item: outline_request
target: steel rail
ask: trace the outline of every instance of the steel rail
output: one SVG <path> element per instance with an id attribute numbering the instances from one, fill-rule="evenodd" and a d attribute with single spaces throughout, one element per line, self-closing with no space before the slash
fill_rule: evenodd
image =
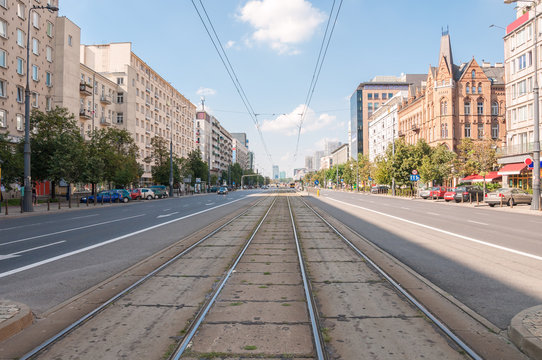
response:
<path id="1" fill-rule="evenodd" d="M 258 201 L 241 213 L 228 221 L 199 240 L 151 272 L 146 275 L 130 286 L 114 296 L 101 305 L 79 319 L 50 338 L 46 340 L 41 344 L 21 357 L 20 360 L 26 360 L 31 358 L 65 336 L 88 320 L 93 318 L 111 304 L 116 301 L 135 288 L 139 286 L 159 272 L 192 250 L 197 246 L 208 239 L 239 218 L 244 215 L 254 207 L 264 201 L 264 199 Z"/>
<path id="2" fill-rule="evenodd" d="M 454 342 L 473 359 L 478 360 L 483 360 L 483 358 L 479 355 L 457 336 L 443 323 L 419 302 L 388 274 L 375 263 L 365 254 L 344 236 L 332 225 L 317 212 L 303 199 L 301 200 L 307 208 L 313 212 L 327 225 L 353 250 L 367 262 L 397 290 L 403 295 L 449 337 Z M 366 241 L 371 242 L 363 236 L 352 230 L 356 234 Z"/>
<path id="3" fill-rule="evenodd" d="M 190 332 L 185 336 L 175 352 L 169 359 L 179 360 L 188 346 L 202 322 L 212 306 L 228 280 L 243 256 L 260 228 L 264 222 L 276 202 L 276 196 L 269 208 L 245 245 L 230 268 L 211 298 L 205 306 L 203 311 L 199 313 L 195 320 L 190 327 Z"/>
<path id="4" fill-rule="evenodd" d="M 298 258 L 301 270 L 302 277 L 305 295 L 307 303 L 307 308 L 309 312 L 313 335 L 314 343 L 317 355 L 317 360 L 323 360 L 327 359 L 327 357 L 322 344 L 320 330 L 319 326 L 319 322 L 316 316 L 312 294 L 308 280 L 306 275 L 305 266 L 302 256 L 299 240 L 297 233 L 291 205 L 289 200 L 290 196 L 287 196 L 288 205 L 297 251 Z"/>

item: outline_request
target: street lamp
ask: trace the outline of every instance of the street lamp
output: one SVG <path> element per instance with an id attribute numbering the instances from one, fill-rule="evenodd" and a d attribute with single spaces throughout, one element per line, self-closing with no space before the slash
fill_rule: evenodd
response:
<path id="1" fill-rule="evenodd" d="M 535 71 L 533 88 L 534 98 L 534 119 L 533 123 L 534 127 L 533 132 L 533 158 L 534 162 L 533 173 L 533 200 L 531 204 L 531 210 L 539 210 L 540 200 L 540 147 L 539 114 L 539 93 L 538 78 L 537 41 L 538 32 L 537 27 L 537 2 L 530 0 L 521 0 L 523 1 L 531 3 L 534 11 L 534 47 L 535 51 L 533 51 L 534 59 L 534 73 Z M 518 0 L 504 0 L 505 5 L 518 2 Z"/>
<path id="2" fill-rule="evenodd" d="M 26 58 L 26 76 L 25 99 L 25 132 L 24 155 L 24 186 L 23 209 L 24 212 L 33 212 L 31 180 L 31 164 L 30 137 L 30 97 L 29 74 L 30 52 L 30 48 L 31 14 L 33 10 L 44 9 L 52 11 L 58 11 L 59 8 L 48 4 L 44 6 L 33 5 L 29 10 L 28 15 L 27 47 Z"/>

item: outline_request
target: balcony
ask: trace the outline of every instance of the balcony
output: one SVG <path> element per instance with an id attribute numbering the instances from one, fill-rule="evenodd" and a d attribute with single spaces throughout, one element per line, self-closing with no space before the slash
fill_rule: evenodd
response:
<path id="1" fill-rule="evenodd" d="M 154 111 L 158 112 L 159 111 L 160 111 L 159 107 L 155 106 Z"/>
<path id="2" fill-rule="evenodd" d="M 501 147 L 496 149 L 497 156 L 500 157 L 518 155 L 526 154 L 534 152 L 533 151 L 533 143 L 524 143 L 522 144 L 510 145 Z"/>
<path id="3" fill-rule="evenodd" d="M 151 89 L 148 87 L 146 87 L 146 92 L 151 93 Z"/>
<path id="4" fill-rule="evenodd" d="M 405 135 L 405 133 L 401 130 L 398 131 L 398 136 L 400 137 L 404 137 Z"/>
<path id="5" fill-rule="evenodd" d="M 80 83 L 80 94 L 84 96 L 88 96 L 92 95 L 92 87 L 90 84 L 84 83 Z"/>
<path id="6" fill-rule="evenodd" d="M 411 126 L 411 130 L 417 132 L 420 130 L 420 126 L 418 124 L 414 124 Z"/>
<path id="7" fill-rule="evenodd" d="M 151 119 L 151 117 L 148 113 L 145 117 L 145 119 L 150 121 Z"/>
<path id="8" fill-rule="evenodd" d="M 149 107 L 150 107 L 151 104 L 150 101 L 146 100 L 145 105 Z"/>
<path id="9" fill-rule="evenodd" d="M 80 118 L 83 119 L 91 119 L 92 116 L 91 111 L 84 109 L 80 109 L 79 114 Z"/>
<path id="10" fill-rule="evenodd" d="M 111 104 L 112 102 L 111 96 L 107 95 L 101 95 L 100 100 L 101 103 L 106 104 Z"/>
<path id="11" fill-rule="evenodd" d="M 111 124 L 111 123 L 107 118 L 103 117 L 101 117 L 100 120 L 100 124 L 106 126 L 110 126 Z"/>
<path id="12" fill-rule="evenodd" d="M 159 97 L 158 93 L 155 93 L 154 96 L 157 100 Z"/>

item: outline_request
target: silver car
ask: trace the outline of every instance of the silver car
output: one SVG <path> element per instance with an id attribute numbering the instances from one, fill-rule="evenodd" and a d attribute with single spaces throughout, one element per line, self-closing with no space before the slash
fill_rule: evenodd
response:
<path id="1" fill-rule="evenodd" d="M 513 188 L 500 188 L 493 192 L 487 193 L 484 202 L 488 204 L 491 207 L 502 203 L 508 206 L 519 204 L 531 204 L 532 200 L 532 195 L 528 193 L 521 189 Z"/>

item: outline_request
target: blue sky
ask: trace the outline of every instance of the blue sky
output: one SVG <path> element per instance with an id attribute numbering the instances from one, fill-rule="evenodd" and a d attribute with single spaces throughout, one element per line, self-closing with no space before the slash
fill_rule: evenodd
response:
<path id="1" fill-rule="evenodd" d="M 303 108 L 333 0 L 202 0 L 248 98 L 262 125 L 262 132 L 273 162 L 291 177 L 293 168 L 304 167 L 304 157 L 323 148 L 325 139 L 347 142 L 349 115 L 349 98 L 359 83 L 378 75 L 399 75 L 403 73 L 427 73 L 429 65 L 436 65 L 442 27 L 449 27 L 454 60 L 457 64 L 468 61 L 473 57 L 493 63 L 503 61 L 503 29 L 488 26 L 492 24 L 504 27 L 515 19 L 514 5 L 505 5 L 502 0 L 390 0 L 386 1 L 344 0 L 333 36 L 304 124 L 297 157 L 294 162 L 298 115 Z M 60 15 L 68 17 L 80 27 L 82 44 L 93 44 L 132 41 L 134 52 L 144 60 L 195 104 L 199 105 L 201 95 L 205 95 L 207 109 L 231 132 L 246 132 L 250 142 L 249 148 L 255 152 L 257 168 L 270 177 L 273 167 L 266 155 L 255 127 L 205 31 L 190 1 L 94 0 L 60 0 Z"/>

